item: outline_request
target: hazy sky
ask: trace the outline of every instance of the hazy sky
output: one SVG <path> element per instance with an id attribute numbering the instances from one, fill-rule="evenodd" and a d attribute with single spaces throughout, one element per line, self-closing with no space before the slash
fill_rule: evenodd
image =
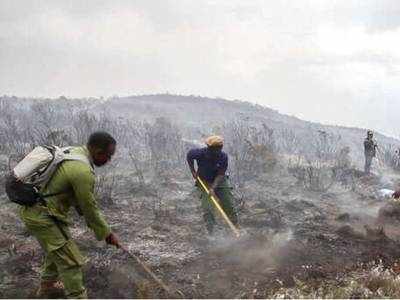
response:
<path id="1" fill-rule="evenodd" d="M 246 100 L 259 103 L 302 118 L 326 123 L 368 127 L 399 137 L 400 95 L 400 0 L 342 0 L 294 0 L 290 1 L 266 0 L 188 0 L 98 1 L 70 0 L 60 1 L 0 0 L 0 94 L 23 96 L 67 97 L 124 95 L 166 92 Z"/>

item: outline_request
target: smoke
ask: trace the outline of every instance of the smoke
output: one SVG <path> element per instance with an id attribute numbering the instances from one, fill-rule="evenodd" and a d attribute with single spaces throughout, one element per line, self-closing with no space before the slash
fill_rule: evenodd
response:
<path id="1" fill-rule="evenodd" d="M 236 265 L 241 269 L 251 271 L 251 272 L 268 273 L 277 268 L 280 260 L 281 251 L 293 238 L 293 233 L 292 229 L 288 229 L 280 232 L 271 232 L 264 234 L 246 234 L 237 239 L 229 237 L 220 237 L 215 240 L 215 244 L 211 247 L 210 251 L 227 261 L 227 263 Z"/>
<path id="2" fill-rule="evenodd" d="M 394 189 L 394 184 L 392 180 L 391 179 L 390 174 L 386 173 L 382 173 L 380 179 L 380 184 L 383 190 L 384 189 Z"/>

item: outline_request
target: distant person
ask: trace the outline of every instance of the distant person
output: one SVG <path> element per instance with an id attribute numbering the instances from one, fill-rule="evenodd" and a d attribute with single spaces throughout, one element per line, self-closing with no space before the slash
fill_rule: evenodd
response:
<path id="1" fill-rule="evenodd" d="M 190 150 L 187 154 L 187 160 L 192 176 L 196 181 L 199 176 L 208 187 L 212 195 L 216 195 L 220 202 L 221 207 L 230 219 L 232 223 L 236 225 L 238 221 L 236 212 L 232 202 L 233 197 L 226 173 L 228 166 L 228 155 L 222 151 L 223 145 L 223 138 L 219 136 L 209 136 L 205 142 L 207 146 L 203 148 L 195 148 Z M 205 222 L 208 233 L 212 235 L 216 223 L 212 205 L 208 196 L 198 183 L 203 212 L 203 218 Z M 195 168 L 194 161 L 197 161 L 197 171 Z"/>
<path id="2" fill-rule="evenodd" d="M 105 132 L 95 132 L 90 136 L 86 146 L 74 147 L 70 150 L 71 154 L 85 156 L 88 160 L 88 164 L 82 161 L 72 160 L 63 161 L 57 169 L 49 182 L 41 192 L 45 194 L 58 194 L 47 199 L 45 203 L 38 203 L 31 206 L 22 206 L 20 214 L 23 221 L 30 232 L 39 242 L 45 253 L 45 258 L 41 278 L 41 284 L 36 296 L 48 298 L 64 293 L 69 298 L 87 298 L 86 290 L 84 286 L 82 268 L 85 262 L 85 258 L 80 252 L 77 245 L 71 238 L 68 226 L 72 223 L 68 215 L 71 207 L 75 208 L 84 218 L 88 227 L 94 231 L 97 241 L 105 240 L 106 243 L 117 246 L 119 245 L 118 238 L 112 232 L 100 211 L 94 196 L 94 190 L 95 178 L 92 165 L 99 167 L 110 161 L 116 149 L 116 142 L 112 136 Z"/>
<path id="3" fill-rule="evenodd" d="M 364 169 L 365 174 L 370 174 L 371 166 L 373 158 L 376 157 L 376 151 L 378 146 L 376 142 L 373 138 L 373 132 L 370 130 L 368 130 L 366 139 L 364 141 L 365 166 Z"/>

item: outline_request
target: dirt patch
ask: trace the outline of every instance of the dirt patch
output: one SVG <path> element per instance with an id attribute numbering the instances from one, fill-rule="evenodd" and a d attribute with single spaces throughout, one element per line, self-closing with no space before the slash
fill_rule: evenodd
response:
<path id="1" fill-rule="evenodd" d="M 125 246 L 132 252 L 136 254 L 168 285 L 183 292 L 186 298 L 264 298 L 273 292 L 298 286 L 298 280 L 316 288 L 326 282 L 333 282 L 339 277 L 357 270 L 370 261 L 382 260 L 382 266 L 392 266 L 400 255 L 400 245 L 394 237 L 399 233 L 396 226 L 400 209 L 392 204 L 384 204 L 375 199 L 360 196 L 361 187 L 368 184 L 371 191 L 379 189 L 378 180 L 363 179 L 356 191 L 345 190 L 340 186 L 333 186 L 331 192 L 323 194 L 316 192 L 302 190 L 290 176 L 282 173 L 268 178 L 263 182 L 252 182 L 240 191 L 245 202 L 240 213 L 241 229 L 245 234 L 237 241 L 223 222 L 219 222 L 215 237 L 208 238 L 201 215 L 200 202 L 193 192 L 192 182 L 187 179 L 159 186 L 156 193 L 135 193 L 122 189 L 115 195 L 120 201 L 103 208 L 107 218 Z M 164 298 L 168 297 L 135 262 L 120 251 L 96 241 L 81 219 L 74 215 L 73 237 L 91 261 L 85 267 L 85 280 L 90 298 Z M 2 208 L 0 212 L 3 231 L 0 236 L 0 296 L 10 298 L 26 298 L 38 282 L 42 251 L 32 237 L 28 237 L 23 226 L 19 222 L 15 211 Z M 377 223 L 378 209 L 383 206 L 378 215 L 383 224 Z M 371 281 L 371 289 L 379 285 Z"/>

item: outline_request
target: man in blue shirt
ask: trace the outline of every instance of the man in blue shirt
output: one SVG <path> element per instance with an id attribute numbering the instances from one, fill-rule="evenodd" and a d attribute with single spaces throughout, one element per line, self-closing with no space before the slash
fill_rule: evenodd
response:
<path id="1" fill-rule="evenodd" d="M 234 225 L 237 224 L 237 215 L 233 206 L 232 201 L 233 197 L 232 192 L 225 174 L 228 166 L 228 157 L 226 153 L 222 151 L 223 145 L 223 139 L 219 136 L 211 136 L 206 139 L 206 146 L 208 147 L 191 149 L 187 154 L 187 161 L 191 172 L 194 179 L 197 180 L 197 176 L 201 178 L 209 188 L 211 194 L 217 196 L 223 209 Z M 208 232 L 212 235 L 215 223 L 215 217 L 213 211 L 213 207 L 207 194 L 200 186 L 198 186 L 203 209 L 203 217 L 205 221 Z M 197 172 L 195 168 L 194 160 L 197 164 Z"/>

